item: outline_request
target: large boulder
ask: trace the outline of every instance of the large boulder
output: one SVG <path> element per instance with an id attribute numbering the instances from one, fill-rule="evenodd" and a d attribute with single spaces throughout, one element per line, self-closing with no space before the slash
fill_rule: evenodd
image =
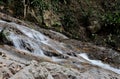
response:
<path id="1" fill-rule="evenodd" d="M 8 44 L 9 45 L 13 45 L 13 44 L 12 40 L 10 36 L 14 34 L 22 35 L 23 33 L 16 28 L 15 27 L 14 25 L 8 24 L 7 24 L 3 22 L 4 23 L 0 23 L 0 28 L 1 26 L 0 31 L 1 29 L 0 34 L 1 43 Z"/>

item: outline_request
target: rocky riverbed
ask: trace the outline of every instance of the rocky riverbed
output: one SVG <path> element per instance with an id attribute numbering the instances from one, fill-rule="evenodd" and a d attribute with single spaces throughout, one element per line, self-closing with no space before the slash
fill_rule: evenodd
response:
<path id="1" fill-rule="evenodd" d="M 120 53 L 109 48 L 96 46 L 90 43 L 83 42 L 71 39 L 57 32 L 51 30 L 41 29 L 38 31 L 35 30 L 28 27 L 28 26 L 32 26 L 19 20 L 12 20 L 12 18 L 9 22 L 7 21 L 3 21 L 7 18 L 3 17 L 5 18 L 4 20 L 0 20 L 0 79 L 120 79 Z M 20 21 L 18 22 L 15 21 Z M 38 26 L 33 26 L 36 27 Z"/>

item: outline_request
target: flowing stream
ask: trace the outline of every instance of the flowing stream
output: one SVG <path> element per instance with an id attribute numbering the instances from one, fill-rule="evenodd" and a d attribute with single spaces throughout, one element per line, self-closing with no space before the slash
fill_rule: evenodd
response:
<path id="1" fill-rule="evenodd" d="M 70 56 L 65 53 L 72 51 L 72 50 L 68 48 L 62 43 L 55 41 L 51 39 L 39 32 L 29 28 L 25 26 L 21 25 L 11 22 L 7 22 L 0 20 L 0 24 L 2 24 L 4 25 L 0 27 L 0 31 L 4 30 L 2 29 L 6 30 L 3 32 L 7 34 L 7 39 L 8 39 L 13 42 L 14 47 L 20 50 L 24 50 L 34 54 L 35 55 L 37 55 L 49 57 L 50 56 L 45 55 L 45 53 L 42 48 L 44 48 L 41 46 L 45 45 L 51 48 L 56 51 L 57 51 L 58 54 L 68 56 L 70 58 L 71 56 Z M 80 56 L 82 59 L 72 56 L 73 59 L 74 58 L 81 61 L 82 60 L 84 60 L 81 62 L 86 62 L 87 60 L 87 63 L 97 66 L 98 66 L 105 69 L 110 70 L 116 73 L 120 74 L 120 69 L 118 69 L 114 68 L 107 64 L 102 63 L 102 62 L 97 60 L 93 60 L 89 59 L 86 53 L 82 53 L 77 55 Z M 64 58 L 60 58 L 53 56 L 50 58 L 54 60 L 53 61 L 57 62 L 59 61 L 63 61 L 66 59 Z M 7 27 L 6 25 L 7 23 Z M 17 32 L 16 30 L 17 28 Z"/>

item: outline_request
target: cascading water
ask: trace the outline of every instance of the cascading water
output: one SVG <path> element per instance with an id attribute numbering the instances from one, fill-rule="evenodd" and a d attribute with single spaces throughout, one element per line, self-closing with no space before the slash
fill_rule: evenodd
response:
<path id="1" fill-rule="evenodd" d="M 8 33 L 9 31 L 8 37 L 13 43 L 13 44 L 16 48 L 21 50 L 21 49 L 35 54 L 36 55 L 47 56 L 44 53 L 44 52 L 41 47 L 42 44 L 44 44 L 50 47 L 54 50 L 55 50 L 60 54 L 64 55 L 64 54 L 66 55 L 66 52 L 70 52 L 72 50 L 64 46 L 64 44 L 53 40 L 44 35 L 39 32 L 24 26 L 16 24 L 17 23 L 8 22 L 10 23 L 0 20 L 0 23 L 3 23 L 3 26 L 7 23 L 10 27 L 17 29 L 20 33 L 18 33 L 15 31 L 14 30 L 10 31 L 7 30 Z M 110 65 L 103 64 L 103 63 L 99 61 L 91 60 L 88 58 L 86 54 L 79 54 L 78 56 L 82 57 L 84 60 L 89 61 L 87 63 L 101 67 L 115 72 L 116 73 L 120 74 L 120 70 L 109 66 Z M 56 57 L 50 57 L 54 60 L 53 61 L 57 62 L 60 61 L 64 61 L 64 57 L 63 59 L 59 59 Z M 67 56 L 70 58 L 74 58 L 78 60 L 80 60 L 79 58 L 72 56 L 74 57 L 72 57 L 68 55 Z M 4 28 L 2 27 L 0 27 L 0 31 Z M 82 61 L 84 62 L 86 61 Z"/>
<path id="2" fill-rule="evenodd" d="M 114 68 L 107 64 L 105 64 L 98 60 L 92 60 L 88 58 L 87 54 L 83 53 L 78 55 L 80 56 L 87 60 L 88 61 L 90 62 L 88 63 L 92 63 L 90 64 L 95 65 L 103 68 L 106 69 L 110 70 L 119 74 L 120 74 L 120 69 L 118 69 Z"/>
<path id="3" fill-rule="evenodd" d="M 14 35 L 10 35 L 10 38 L 12 38 L 13 43 L 15 47 L 19 49 L 23 49 L 38 55 L 44 56 L 44 54 L 39 45 L 41 44 L 37 42 L 32 41 L 34 40 L 29 40 L 31 39 L 27 37 L 27 38 L 23 36 L 17 36 L 13 34 Z"/>
<path id="4" fill-rule="evenodd" d="M 41 33 L 27 27 L 13 23 L 8 23 L 16 27 L 18 29 L 25 35 L 29 38 L 35 41 L 35 42 L 37 42 L 37 44 L 42 43 L 45 44 L 51 47 L 52 48 L 60 53 L 65 52 L 65 50 L 64 50 L 65 47 L 62 45 L 62 43 L 59 43 L 50 39 L 49 38 L 42 34 Z M 35 45 L 35 47 L 40 47 L 34 44 L 32 44 Z M 16 46 L 17 48 L 19 48 L 19 46 Z M 32 41 L 30 43 L 32 43 Z M 37 48 L 40 49 L 40 48 Z M 14 43 L 16 45 L 15 43 Z M 14 37 L 13 37 L 14 38 Z M 30 44 L 31 45 L 31 44 Z M 64 48 L 63 48 L 64 47 Z M 36 50 L 36 49 L 35 49 Z M 41 51 L 42 52 L 42 51 Z"/>
<path id="5" fill-rule="evenodd" d="M 8 33 L 8 29 L 7 32 L 5 32 L 9 34 L 8 37 L 13 43 L 16 48 L 18 49 L 22 49 L 27 51 L 30 52 L 34 53 L 38 55 L 42 55 L 43 57 L 44 54 L 40 46 L 41 44 L 42 43 L 37 41 L 46 41 L 46 38 L 48 38 L 39 33 L 39 34 L 38 36 L 38 32 L 35 31 L 34 33 L 34 30 L 30 30 L 29 28 L 22 26 L 19 25 L 14 23 L 8 23 L 10 26 L 11 27 L 13 28 L 17 28 L 18 30 L 24 34 L 25 35 L 14 33 L 14 31 L 13 30 L 9 32 Z M 2 21 L 0 21 L 0 22 L 5 23 L 6 23 L 8 22 Z M 8 26 L 6 26 L 8 27 L 10 27 Z M 12 28 L 9 29 L 10 30 Z"/>

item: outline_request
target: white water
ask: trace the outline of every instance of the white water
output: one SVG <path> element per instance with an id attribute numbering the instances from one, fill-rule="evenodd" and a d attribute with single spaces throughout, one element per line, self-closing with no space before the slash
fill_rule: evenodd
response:
<path id="1" fill-rule="evenodd" d="M 52 59 L 55 63 L 56 62 L 64 61 L 64 59 L 60 59 L 56 57 L 52 57 Z"/>
<path id="2" fill-rule="evenodd" d="M 24 34 L 25 35 L 16 34 L 13 32 L 10 33 L 9 37 L 12 41 L 14 45 L 17 49 L 23 49 L 23 50 L 31 52 L 37 55 L 45 56 L 43 51 L 40 46 L 41 46 L 41 42 L 42 43 L 47 45 L 61 54 L 66 54 L 64 53 L 69 50 L 64 50 L 66 49 L 63 44 L 53 40 L 47 37 L 39 32 L 24 26 L 13 23 L 8 23 L 4 21 L 0 20 L 0 23 L 6 23 L 18 29 L 18 30 Z M 114 68 L 109 65 L 105 64 L 100 61 L 96 60 L 90 60 L 86 54 L 84 52 L 83 54 L 79 54 L 79 56 L 83 58 L 89 62 L 90 64 L 98 66 L 105 69 L 110 70 L 116 73 L 120 74 L 120 69 L 116 69 Z M 56 57 L 52 57 L 52 60 L 56 62 L 61 61 L 65 60 L 64 59 L 60 59 Z M 0 26 L 0 32 L 2 28 Z M 78 59 L 76 58 L 75 58 L 76 60 Z"/>
<path id="3" fill-rule="evenodd" d="M 24 34 L 30 38 L 31 38 L 37 41 L 47 45 L 49 46 L 58 52 L 62 54 L 63 51 L 64 53 L 63 47 L 65 47 L 61 45 L 61 43 L 56 42 L 58 41 L 54 41 L 47 37 L 41 33 L 39 32 L 24 26 L 13 23 L 9 23 L 16 26 L 17 28 L 18 29 Z"/>
<path id="4" fill-rule="evenodd" d="M 50 39 L 44 35 L 43 34 L 39 32 L 34 30 L 22 25 L 19 25 L 15 23 L 8 23 L 12 25 L 13 25 L 18 29 L 24 34 L 29 37 L 38 41 L 45 41 Z"/>
<path id="5" fill-rule="evenodd" d="M 105 64 L 102 62 L 98 60 L 93 60 L 89 59 L 86 53 L 83 53 L 78 55 L 82 57 L 85 59 L 90 62 L 90 64 L 98 66 L 105 69 L 110 70 L 116 73 L 120 74 L 120 69 L 118 69 L 114 68 L 107 64 Z"/>
<path id="6" fill-rule="evenodd" d="M 0 21 L 2 23 L 6 23 L 13 27 L 18 29 L 18 31 L 19 29 L 21 33 L 22 32 L 24 35 L 17 34 L 13 33 L 15 32 L 10 32 L 9 36 L 8 36 L 10 40 L 11 40 L 16 48 L 19 49 L 28 50 L 26 51 L 34 53 L 38 55 L 45 56 L 40 46 L 41 44 L 42 43 L 36 41 L 46 41 L 48 38 L 40 33 L 34 30 L 24 26 L 13 23 L 8 23 L 4 21 Z M 26 35 L 27 36 L 23 36 L 25 35 Z"/>

